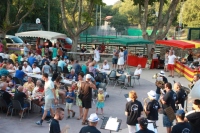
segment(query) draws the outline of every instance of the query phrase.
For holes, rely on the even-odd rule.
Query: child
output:
[[[72,117],[76,116],[75,115],[75,113],[72,109],[73,101],[75,97],[75,96],[74,92],[73,92],[71,87],[68,87],[68,92],[66,92],[66,108],[68,111],[68,117],[66,118],[70,118],[70,112],[72,112]]]
[[[97,99],[96,110],[96,114],[98,114],[98,109],[101,108],[101,116],[103,114],[104,100],[105,100],[104,96],[104,92],[102,88],[99,88],[98,93]]]

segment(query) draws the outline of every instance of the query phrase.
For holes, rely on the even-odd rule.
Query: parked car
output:
[[[57,41],[59,41],[65,49],[70,50],[72,47],[72,40],[69,38],[57,38]]]

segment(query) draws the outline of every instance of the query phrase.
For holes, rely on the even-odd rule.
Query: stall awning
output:
[[[159,45],[164,45],[168,46],[177,47],[183,49],[187,49],[200,48],[200,41],[196,41],[184,40],[156,40],[156,44]]]
[[[118,39],[113,39],[109,41],[112,43],[119,43],[123,45],[128,46],[140,44],[145,44],[143,45],[148,44],[154,44],[154,42],[143,39],[139,38],[141,39],[126,38],[116,38]]]

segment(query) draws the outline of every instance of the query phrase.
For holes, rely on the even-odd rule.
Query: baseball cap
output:
[[[148,124],[148,120],[146,118],[142,117],[139,121],[138,123],[142,126],[145,126],[145,128]]]
[[[176,111],[176,115],[178,116],[182,116],[186,114],[185,113],[184,110],[179,109],[179,110]]]

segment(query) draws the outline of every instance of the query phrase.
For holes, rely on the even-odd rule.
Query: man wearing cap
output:
[[[189,121],[190,125],[191,125],[192,129],[191,133],[199,133],[200,131],[200,99],[196,99],[196,101],[195,99],[193,104],[192,108],[193,106],[193,111],[188,112],[185,116],[185,121]]]
[[[96,127],[99,120],[100,120],[97,115],[98,114],[94,113],[93,114],[92,113],[88,119],[89,123],[89,125],[82,128],[81,129],[79,133],[101,133]]]
[[[89,74],[86,75],[86,80],[85,82],[81,82],[81,88],[80,86],[81,90],[81,93],[80,93],[82,96],[81,101],[82,99],[82,106],[84,109],[83,115],[83,119],[82,124],[84,125],[88,123],[88,121],[86,120],[88,113],[90,107],[91,109],[92,104],[91,106],[92,98],[92,89],[95,89],[96,91],[96,86],[93,82],[92,84],[91,77],[91,75]]]
[[[160,77],[162,77],[163,81],[165,84],[169,82],[168,81],[166,77],[165,76],[165,72],[164,71],[160,71],[159,76]],[[156,100],[159,101],[161,93],[161,88],[157,86],[156,93]]]
[[[149,102],[145,108],[144,108],[147,115],[147,119],[152,122],[156,122],[158,119],[158,112],[161,108],[159,103],[156,99],[156,92],[152,90],[146,94],[148,95],[148,96],[151,101]]]
[[[170,105],[175,112],[175,107],[176,95],[174,91],[173,92],[171,83],[166,83],[165,86],[166,93],[165,95],[161,97],[161,102],[163,107],[163,111],[164,110],[169,107],[170,107]],[[171,128],[173,121],[170,121],[170,120],[165,111],[163,113],[163,126],[166,127],[167,131],[167,133],[171,133]]]
[[[148,124],[148,120],[146,118],[142,117],[141,117],[138,122],[139,124],[140,130],[135,133],[154,133],[154,131],[150,130],[147,128]]]
[[[172,131],[171,133],[191,133],[191,127],[189,123],[184,121],[185,115],[185,114],[184,110],[177,110],[176,114],[176,118],[177,122],[175,126],[173,126]]]

